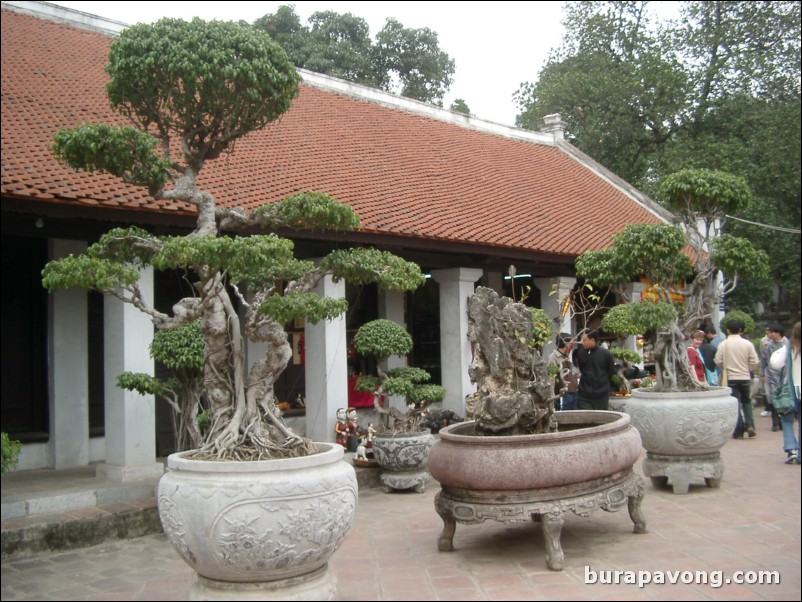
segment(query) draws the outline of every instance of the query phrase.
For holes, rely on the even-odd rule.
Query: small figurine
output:
[[[366,448],[373,448],[373,441],[377,431],[371,421],[368,425],[367,429]]]
[[[370,460],[367,456],[366,438],[363,435],[359,440],[359,444],[356,449],[354,460],[361,460],[366,462]]]
[[[350,406],[347,410],[347,428],[348,432],[347,439],[347,445],[346,447],[348,451],[353,452],[357,449],[359,441],[358,424],[357,422],[358,418],[356,409]]]
[[[345,408],[341,408],[337,410],[337,421],[335,424],[334,428],[336,435],[335,442],[345,448],[347,448],[348,443],[349,429]]]

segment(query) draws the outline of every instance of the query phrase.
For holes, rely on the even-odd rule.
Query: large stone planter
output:
[[[719,451],[730,438],[737,422],[738,403],[727,387],[713,387],[708,390],[692,392],[654,392],[648,389],[635,389],[626,401],[625,409],[640,434],[647,456],[643,465],[646,476],[650,477],[654,486],[663,487],[670,481],[675,494],[687,494],[691,480],[702,476],[709,487],[719,487],[724,473],[724,465]]]
[[[413,433],[378,433],[373,440],[374,458],[381,469],[380,481],[386,492],[413,488],[416,492],[423,493],[430,474],[427,469],[429,453],[434,441],[431,431],[427,430]]]
[[[252,462],[211,462],[185,459],[181,453],[168,456],[168,470],[159,482],[157,495],[160,517],[165,533],[177,551],[197,573],[191,593],[191,599],[332,599],[336,591],[336,580],[328,568],[328,559],[342,543],[352,524],[357,504],[357,483],[353,467],[342,461],[343,449],[338,445],[317,443],[321,453],[301,458]]]
[[[613,412],[574,411],[557,413],[561,432],[534,435],[498,436],[478,436],[473,434],[474,422],[456,424],[443,429],[429,456],[429,470],[442,487],[435,500],[435,508],[445,524],[437,545],[441,551],[453,550],[453,538],[457,523],[474,524],[489,520],[504,522],[520,522],[534,519],[542,521],[547,550],[546,561],[550,569],[562,570],[564,561],[560,540],[564,512],[570,511],[579,516],[587,516],[598,509],[616,511],[627,505],[637,533],[646,533],[646,524],[640,506],[644,491],[643,481],[631,469],[641,454],[641,442],[627,415]]]

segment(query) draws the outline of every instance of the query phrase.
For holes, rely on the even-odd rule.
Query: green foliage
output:
[[[442,98],[451,85],[455,64],[448,54],[440,50],[437,33],[427,28],[414,29],[406,28],[391,16],[376,37],[377,73],[386,74],[382,87],[386,90],[393,78],[397,78],[401,87],[400,95],[436,104],[442,104]]]
[[[54,139],[53,151],[56,158],[76,170],[107,172],[130,183],[147,187],[153,193],[162,188],[172,177],[171,161],[159,156],[159,141],[151,135],[135,128],[114,126],[102,124],[85,124],[73,129],[64,129],[57,133]]]
[[[315,324],[324,319],[329,320],[341,315],[347,310],[348,306],[346,299],[337,299],[325,297],[320,297],[314,293],[302,292],[294,292],[279,296],[269,296],[258,308],[259,315],[267,315],[280,324],[286,324],[297,318],[305,317],[308,322]]]
[[[263,225],[270,228],[287,227],[295,229],[340,231],[353,230],[359,228],[359,218],[350,206],[341,203],[328,195],[314,191],[309,191],[288,197],[279,203],[264,205],[253,211]]]
[[[5,474],[8,470],[16,467],[21,449],[21,442],[10,438],[6,432],[2,432],[0,435],[2,457],[1,458],[0,467],[2,470],[0,474]]]
[[[744,334],[749,334],[753,332],[755,327],[755,320],[747,313],[739,310],[735,310],[727,313],[721,320],[719,325],[722,332],[727,333],[727,323],[731,320],[740,319],[744,324]]]
[[[459,98],[454,100],[450,106],[450,110],[468,115],[471,115],[470,109],[464,99]]]
[[[169,369],[176,371],[193,371],[200,374],[203,369],[205,341],[201,329],[201,320],[196,320],[173,330],[156,330],[150,346],[150,353],[151,357]]]
[[[616,360],[624,361],[630,364],[635,364],[640,363],[643,359],[639,353],[633,350],[616,347],[611,347],[610,352]]]
[[[411,337],[404,327],[390,320],[384,319],[377,319],[362,325],[355,334],[353,342],[356,349],[360,354],[372,356],[378,359],[384,359],[392,355],[404,356],[411,352],[413,344]]]
[[[672,302],[664,301],[652,302],[630,303],[618,305],[610,309],[603,318],[601,324],[602,328],[605,332],[622,335],[644,334],[650,331],[660,330],[678,319],[677,306]]]
[[[534,347],[541,347],[551,339],[553,332],[553,323],[546,312],[539,308],[530,308],[532,319],[532,338],[530,344]]]
[[[652,3],[616,2],[566,2],[565,19],[566,34],[534,81],[523,84],[515,96],[520,110],[518,125],[539,131],[544,115],[559,112],[567,123],[566,136],[574,145],[654,198],[663,198],[658,186],[669,175],[689,169],[722,171],[744,178],[755,199],[745,207],[742,193],[730,197],[721,193],[715,212],[779,227],[800,228],[800,206],[802,107],[800,100],[801,3],[797,2],[681,2],[682,17],[674,22],[655,22]],[[801,272],[798,235],[729,220],[723,222],[724,232],[750,239],[754,246],[769,254],[770,278],[739,273],[738,288],[727,296],[728,304],[754,308],[758,301],[770,306],[777,284],[798,296],[790,305],[798,310]],[[680,213],[684,206],[680,181],[671,202]],[[703,192],[705,182],[695,181],[694,188]]]
[[[134,119],[143,130],[153,127],[161,137],[177,134],[185,146],[185,158],[193,168],[198,168],[206,160],[216,158],[236,140],[276,119],[287,110],[299,91],[300,77],[282,48],[263,33],[251,27],[223,21],[206,22],[195,17],[191,22],[175,19],[162,19],[153,24],[139,24],[127,28],[112,41],[107,72],[109,76],[107,91],[112,107],[121,113]]]
[[[199,413],[197,417],[197,421],[198,427],[201,433],[204,434],[208,431],[211,424],[211,412],[208,408]]]
[[[755,248],[750,240],[726,234],[719,237],[713,241],[712,258],[715,265],[727,275],[732,275],[741,272],[745,272],[756,278],[766,278],[769,274],[769,260],[766,252]]]
[[[740,212],[748,206],[752,195],[746,180],[742,177],[727,173],[708,169],[685,169],[667,176],[659,186],[661,197],[668,208],[683,217],[699,216],[709,221]]]
[[[163,396],[165,391],[165,383],[161,380],[147,374],[142,373],[124,372],[117,376],[117,386],[122,389],[134,391],[142,395],[146,395]]]
[[[441,104],[444,95],[450,87],[455,68],[454,62],[439,46],[437,34],[428,28],[413,29],[405,27],[394,18],[389,18],[373,43],[369,34],[369,26],[365,20],[350,13],[341,14],[333,11],[314,12],[309,19],[309,26],[303,26],[292,5],[281,5],[274,14],[266,14],[254,22],[254,27],[267,32],[284,47],[293,63],[299,67],[381,89],[426,102]]]
[[[49,262],[42,271],[43,279],[43,285],[50,293],[75,286],[87,289],[94,290],[112,289],[124,285],[131,285],[138,281],[139,275],[136,269],[85,255],[81,255],[77,257],[71,256]]]
[[[354,284],[365,284],[371,282],[376,282],[380,290],[413,290],[425,283],[425,277],[417,264],[406,261],[388,252],[365,248],[356,248],[348,250],[336,250],[329,254],[321,263],[322,268],[329,270],[333,273],[335,280],[344,279]]]
[[[681,251],[687,243],[683,230],[676,226],[664,224],[631,224],[613,237],[612,247],[603,250],[586,252],[576,259],[577,274],[600,288],[635,280],[644,274],[653,284],[663,287],[667,294],[670,287],[691,276],[692,272],[690,261]]]
[[[400,396],[405,398],[408,404],[412,404],[417,408],[424,408],[432,403],[442,401],[445,396],[445,390],[442,386],[429,383],[431,376],[426,370],[414,367],[399,367],[377,376],[366,375],[360,377],[357,383],[357,390],[368,392],[379,391],[383,394]],[[412,350],[413,344],[412,338],[403,326],[386,319],[379,319],[368,322],[360,327],[354,337],[354,345],[359,354],[373,356],[380,361],[392,355],[405,356]],[[414,428],[416,420],[410,415],[410,421],[406,428]]]

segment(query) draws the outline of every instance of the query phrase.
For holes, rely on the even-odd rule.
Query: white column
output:
[[[104,365],[106,461],[97,467],[97,475],[120,482],[126,482],[154,478],[163,473],[163,463],[156,462],[155,427],[155,398],[151,395],[143,395],[116,387],[117,376],[124,371],[136,372],[154,375],[154,362],[149,353],[149,346],[153,336],[153,327],[149,317],[128,303],[124,303],[107,295],[104,301],[104,343],[105,361]],[[146,268],[140,271],[139,286],[145,302],[153,306],[153,268]]]
[[[633,282],[625,285],[624,288],[624,293],[628,295],[631,303],[640,303],[642,300],[642,295],[646,288],[646,284],[639,282]],[[637,342],[637,337],[634,335],[628,335],[625,342],[625,348],[635,351],[641,355],[641,363],[643,356],[643,349],[638,347]]]
[[[306,400],[306,435],[314,441],[331,442],[335,441],[334,430],[337,409],[347,407],[347,357],[346,324],[345,315],[333,319],[312,324],[307,320],[305,326],[305,378]],[[330,276],[326,276],[316,287],[315,292],[322,297],[345,298],[345,281],[335,283]]]
[[[441,366],[441,381],[446,390],[446,394],[443,404],[443,409],[454,411],[461,416],[465,416],[465,397],[476,391],[475,385],[470,382],[468,371],[472,358],[470,343],[467,337],[467,306],[469,297],[474,294],[474,284],[482,275],[482,270],[470,268],[452,268],[432,271],[432,276],[439,285],[440,316]]]
[[[88,382],[88,330],[87,291],[75,287],[57,292],[50,296],[49,355],[49,403],[50,435],[48,445],[48,465],[56,469],[87,465],[89,461]],[[86,242],[54,239],[51,243],[51,259],[57,259],[71,255],[78,255],[86,250]]]
[[[556,277],[552,278],[533,278],[534,283],[540,291],[540,306],[553,321],[552,323],[558,330],[542,348],[542,357],[547,358],[556,347],[555,343],[556,335],[560,332],[574,334],[572,323],[573,316],[570,306],[564,317],[562,314],[563,303],[575,285],[577,280],[572,277]]]
[[[385,291],[379,293],[378,306],[378,314],[380,319],[387,319],[401,325],[406,328],[404,309],[404,293],[397,291]],[[408,364],[406,357],[396,356],[391,356],[383,362],[382,369],[386,371],[396,368],[404,367]],[[406,407],[405,398],[398,396],[392,396],[390,399],[390,406],[406,411]]]

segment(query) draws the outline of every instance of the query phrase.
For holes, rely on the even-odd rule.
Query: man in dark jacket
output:
[[[590,330],[582,336],[582,347],[574,351],[574,363],[580,371],[580,377],[578,391],[578,405],[580,410],[608,410],[608,405],[611,388],[611,377],[616,374],[615,362],[610,352],[599,344],[599,330]]]

